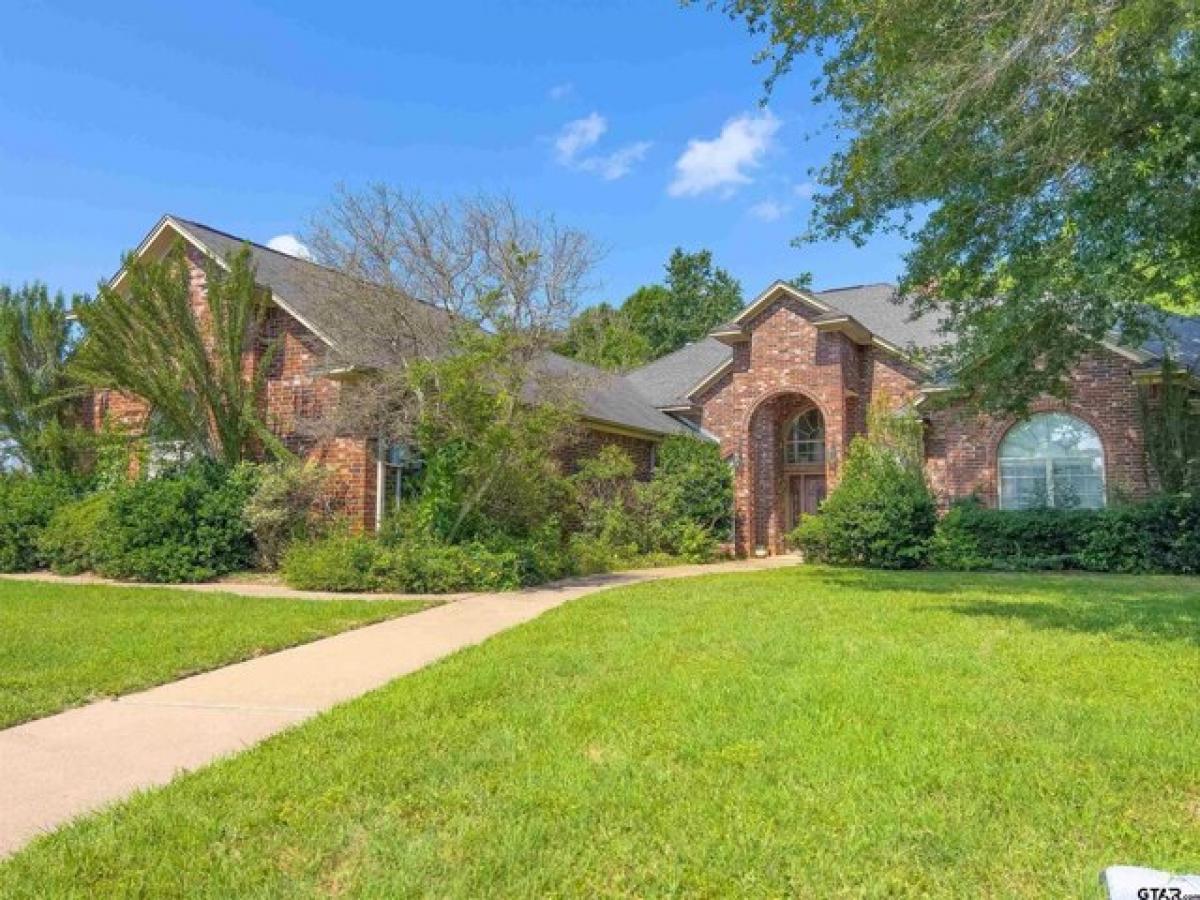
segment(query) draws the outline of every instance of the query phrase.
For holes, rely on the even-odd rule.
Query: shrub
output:
[[[1200,573],[1200,499],[1190,495],[1159,497],[1140,504],[1121,504],[1101,510],[1036,509],[1017,511],[985,509],[975,500],[955,504],[939,523],[931,546],[930,563],[942,569],[1038,570],[1079,568],[1100,572],[1133,573],[1165,572]]]
[[[45,560],[39,548],[39,539],[56,510],[76,497],[76,486],[69,480],[60,476],[34,477],[20,472],[0,476],[0,571],[7,572],[31,571],[45,565]]]
[[[262,467],[254,492],[245,506],[245,516],[256,547],[258,564],[265,569],[277,569],[284,552],[290,544],[315,538],[328,529],[332,516],[326,489],[329,481],[329,473],[321,467],[311,463],[300,464],[288,461]]]
[[[715,541],[729,540],[732,528],[733,490],[733,472],[728,463],[720,457],[719,445],[680,434],[667,438],[658,449],[657,462],[652,481],[661,497],[659,509],[675,522],[691,522],[710,534]]]
[[[875,446],[858,436],[851,444],[838,486],[825,501],[817,515],[804,517],[790,538],[812,560],[841,565],[858,565],[890,569],[916,567],[924,561],[936,521],[935,503],[921,473],[888,448]]]
[[[1017,570],[1060,569],[1076,567],[1079,563],[1078,556],[1100,513],[1096,511],[1043,508],[1018,511],[984,508],[976,498],[955,503],[938,524],[931,546],[930,561],[935,567],[961,570],[984,569]]]
[[[369,536],[340,534],[323,539],[295,544],[284,553],[282,571],[289,586],[301,589],[340,591],[383,591],[403,593],[440,593],[515,589],[522,584],[522,559],[516,551],[495,551],[479,543],[455,545],[426,541],[404,543],[389,547]]]
[[[697,563],[708,562],[716,556],[717,541],[712,532],[692,520],[685,519],[676,523],[672,530],[669,543],[674,554],[690,562]]]
[[[245,506],[255,487],[257,470],[252,466],[244,465],[229,469],[207,459],[194,461],[153,478],[128,482],[112,492],[108,522],[98,555],[98,571],[106,576],[157,582],[203,581],[251,565],[253,558],[253,543],[244,515]]]
[[[640,564],[652,555],[657,562],[670,562],[672,557],[682,557],[690,561],[707,561],[714,556],[718,540],[728,535],[732,503],[732,474],[714,446],[683,436],[665,440],[654,475],[648,484],[634,481],[634,463],[624,451],[611,445],[581,463],[578,473],[572,478],[578,505],[576,533],[570,548],[580,570],[594,572],[614,567]]]
[[[520,561],[516,553],[492,551],[478,542],[462,545],[427,543],[411,543],[382,553],[377,561],[374,573],[377,590],[411,593],[446,593],[462,591],[486,591],[515,589],[521,586]]]
[[[1078,557],[1081,567],[1095,571],[1135,573],[1152,572],[1169,572],[1185,574],[1200,572],[1200,497],[1184,494],[1157,498],[1143,504],[1112,507],[1097,514],[1093,526],[1082,539]]]
[[[499,534],[485,539],[481,542],[492,553],[512,553],[517,561],[519,581],[522,586],[529,586],[559,579],[576,573],[578,568],[571,554],[561,527],[556,519],[550,519],[528,536],[520,538]]]
[[[73,575],[96,569],[99,565],[111,515],[111,496],[105,492],[99,492],[78,500],[61,506],[50,519],[46,528],[42,531],[38,544],[41,555],[52,570],[59,575]]]
[[[367,536],[339,534],[318,540],[294,543],[283,553],[281,569],[287,584],[296,589],[339,591],[370,591],[376,589],[376,569],[383,549],[377,541]]]

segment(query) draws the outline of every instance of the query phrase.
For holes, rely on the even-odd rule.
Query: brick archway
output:
[[[822,490],[827,488],[836,468],[837,450],[842,424],[838,411],[830,411],[816,398],[800,390],[787,389],[773,392],[759,399],[745,417],[742,435],[742,465],[738,473],[737,518],[741,525],[738,536],[738,552],[747,554],[784,552],[786,534],[791,524],[797,478],[801,491],[820,485]],[[783,451],[783,429],[798,415],[814,408],[820,413],[824,429],[824,445],[820,463],[786,465]]]

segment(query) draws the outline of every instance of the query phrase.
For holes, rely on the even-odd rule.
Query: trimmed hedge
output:
[[[976,500],[958,503],[940,520],[931,544],[930,563],[937,568],[960,570],[1037,570],[1074,569],[1118,573],[1200,573],[1200,499],[1187,494],[1158,498],[1144,503],[1115,506],[1100,510],[1063,510],[1047,509],[1008,511],[983,508]]]

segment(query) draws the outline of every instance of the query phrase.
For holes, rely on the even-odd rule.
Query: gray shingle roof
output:
[[[915,320],[911,319],[911,305],[898,297],[895,286],[885,282],[815,291],[813,297],[833,310],[816,319],[834,319],[839,313],[851,316],[877,337],[902,349],[931,350],[947,343],[952,337],[941,332],[937,318],[927,315]],[[732,358],[733,348],[712,337],[707,337],[627,374],[628,380],[659,407],[688,404],[686,393]],[[1160,319],[1160,337],[1146,342],[1143,349],[1157,356],[1168,346],[1175,359],[1187,366],[1200,368],[1200,318],[1165,314]],[[714,328],[714,333],[742,331],[742,325],[733,322]]]
[[[915,320],[911,319],[911,305],[898,297],[895,285],[884,283],[874,283],[817,291],[814,295],[817,299],[836,310],[850,315],[878,337],[902,348],[931,349],[947,342],[947,336],[939,332],[937,318],[927,315]]]
[[[1189,317],[1173,314],[1163,314],[1159,321],[1159,335],[1146,342],[1145,349],[1159,358],[1165,349],[1170,353],[1173,359],[1187,367],[1200,368],[1200,316]]]
[[[543,363],[550,374],[579,378],[583,389],[583,412],[587,418],[659,434],[695,433],[693,429],[657,409],[659,405],[643,394],[626,376],[602,370],[587,364],[551,352],[544,357]]]
[[[418,336],[428,342],[445,333],[450,321],[445,311],[414,301],[399,301],[395,292],[357,280],[337,271],[177,216],[170,216],[171,220],[204,247],[225,259],[245,246],[249,248],[258,283],[268,287],[290,312],[331,346],[329,365],[385,366],[414,351]],[[413,339],[401,341],[398,336],[412,334]]]
[[[331,368],[343,365],[382,367],[395,364],[414,348],[384,337],[419,330],[422,335],[445,334],[450,319],[444,311],[413,301],[400,301],[395,293],[357,280],[318,264],[285,254],[196,222],[171,215],[170,220],[213,253],[226,258],[248,245],[259,284],[269,288],[291,313],[331,345],[327,365]],[[595,421],[660,435],[690,432],[689,427],[662,412],[623,377],[555,354],[547,354],[545,364],[551,373],[578,375],[583,387],[584,415]]]
[[[732,348],[712,337],[705,337],[627,374],[626,379],[649,400],[659,407],[683,406],[689,404],[688,393],[704,378],[732,357]]]

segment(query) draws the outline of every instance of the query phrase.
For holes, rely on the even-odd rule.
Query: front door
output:
[[[826,495],[826,482],[824,473],[796,474],[790,477],[789,492],[789,530],[797,525],[802,515],[815,514]]]

